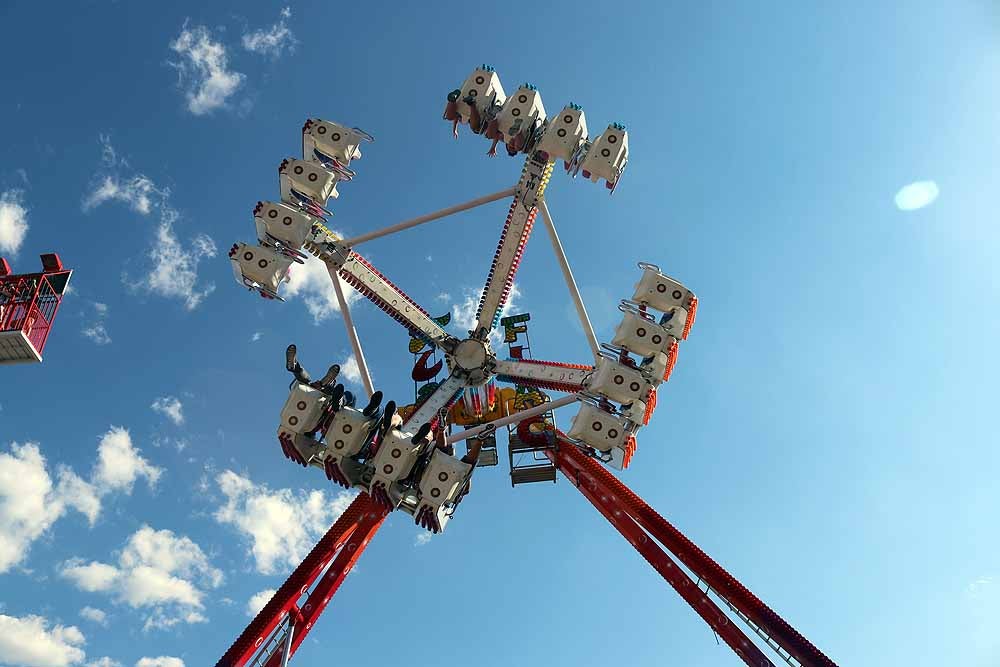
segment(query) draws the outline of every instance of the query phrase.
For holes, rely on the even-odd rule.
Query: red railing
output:
[[[46,275],[42,274],[0,277],[0,332],[22,331],[38,352],[42,352],[62,297],[53,288]]]

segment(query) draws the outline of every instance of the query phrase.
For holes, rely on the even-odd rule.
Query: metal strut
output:
[[[215,667],[242,667],[246,665],[259,665],[265,667],[278,667],[285,653],[283,646],[288,643],[289,656],[295,652],[350,570],[386,517],[385,509],[375,504],[366,493],[361,493],[353,502],[276,592],[272,598],[249,624],[217,663]],[[289,644],[287,632],[293,633]],[[304,594],[306,598],[300,605],[299,600]],[[281,625],[286,616],[290,622]]]
[[[836,667],[836,664],[620,481],[603,466],[558,433],[559,447],[544,452],[573,483],[695,610],[748,666],[774,665],[721,610],[667,555],[667,550],[694,574],[727,606],[787,662],[805,667]]]

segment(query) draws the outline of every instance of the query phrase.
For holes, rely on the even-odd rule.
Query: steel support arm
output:
[[[262,652],[280,645],[273,636],[282,620],[299,607],[298,602],[320,577],[327,565],[362,525],[371,520],[372,516],[384,517],[384,510],[372,502],[367,493],[361,493],[353,502],[276,592],[272,598],[249,624],[217,663],[215,667],[243,667]],[[295,631],[301,633],[301,627]]]
[[[545,452],[567,477],[583,491],[588,490],[612,499],[616,511],[628,516],[631,520],[645,531],[642,535],[656,540],[727,603],[735,611],[753,624],[765,640],[783,655],[790,655],[804,667],[836,667],[835,663],[739,582],[599,463],[585,454],[561,435],[559,450]],[[710,625],[723,637],[719,629],[709,620]]]
[[[448,351],[457,343],[456,339],[442,329],[427,312],[383,275],[361,256],[352,252],[341,267],[327,265],[332,271],[335,267],[344,280],[388,314],[406,327],[412,334],[423,338],[432,344]]]
[[[516,412],[486,424],[482,424],[466,430],[455,432],[447,437],[447,443],[455,443],[475,436],[490,428],[494,429],[511,424],[519,423],[524,420],[571,404],[579,400],[578,396],[572,395],[559,398],[553,401],[548,401],[527,409]]]
[[[374,388],[358,335],[355,328],[348,304],[342,289],[339,276],[336,271],[331,270],[330,275],[347,332],[365,391],[369,399],[374,394]]]
[[[514,195],[515,188],[509,188],[498,192],[471,200],[471,201],[456,205],[428,214],[423,215],[388,227],[363,234],[343,241],[345,245],[352,247],[367,241],[382,237],[454,214]]]
[[[476,322],[473,335],[483,340],[496,325],[503,307],[508,299],[521,258],[532,229],[537,211],[537,203],[543,195],[552,170],[552,163],[538,161],[532,156],[528,156],[514,196],[481,297],[476,316]]]
[[[583,330],[596,360],[600,355],[600,347],[572,272],[547,205],[542,199],[538,204],[555,253],[566,283],[571,295]]]
[[[644,558],[736,654],[748,667],[775,667],[774,663],[726,615],[669,556],[628,514],[620,509],[617,499],[612,496],[599,484],[592,484],[585,477],[579,480],[574,478],[576,471],[573,467],[560,465],[560,470],[576,485],[579,490]]]
[[[496,360],[495,365],[495,371],[500,381],[546,389],[575,393],[584,389],[584,383],[586,379],[594,370],[593,366],[534,360]]]

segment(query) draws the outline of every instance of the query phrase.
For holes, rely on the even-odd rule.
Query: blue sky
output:
[[[555,173],[546,195],[600,338],[610,339],[618,300],[631,294],[639,260],[657,263],[700,295],[699,321],[623,479],[840,664],[1000,665],[1000,590],[996,426],[1000,281],[996,280],[1000,14],[989,2],[836,3],[822,9],[797,3],[555,3],[489,10],[468,4],[398,5],[92,2],[56,8],[21,2],[0,7],[0,57],[5,64],[0,105],[0,249],[19,271],[35,270],[38,253],[57,251],[76,273],[40,366],[5,367],[0,402],[0,665],[174,667],[213,664],[245,624],[252,596],[275,587],[347,502],[324,478],[286,463],[273,436],[287,386],[281,351],[294,340],[311,370],[348,359],[349,346],[321,275],[302,271],[286,304],[264,302],[234,285],[225,251],[236,240],[252,241],[252,206],[277,195],[276,165],[299,151],[301,122],[315,115],[364,128],[375,136],[334,208],[333,228],[354,234],[501,189],[515,182],[519,160],[486,157],[487,143],[466,132],[456,143],[441,116],[444,98],[480,61],[494,64],[508,90],[530,80],[553,110],[571,100],[584,105],[592,131],[621,120],[630,130],[631,163],[616,193]],[[476,486],[445,534],[422,544],[408,516],[391,517],[295,659],[298,665],[386,661],[591,665],[614,658],[638,666],[739,664],[697,617],[567,483],[512,488],[502,467],[478,471]],[[434,313],[457,310],[481,285],[505,213],[500,204],[369,244],[364,254]],[[521,265],[517,309],[531,312],[535,356],[583,363],[589,354],[544,234],[535,234]],[[405,332],[374,308],[359,302],[354,311],[377,386],[402,403],[412,391]],[[934,201],[915,202],[907,184],[933,181]],[[428,624],[448,638],[424,643]]]

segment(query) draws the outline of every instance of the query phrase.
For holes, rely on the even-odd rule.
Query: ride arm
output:
[[[760,653],[754,644],[755,653],[745,646],[746,634],[732,634],[733,623],[724,615],[702,613],[702,606],[708,607],[712,602],[703,591],[697,591],[694,602],[688,598],[692,581],[685,574],[679,586],[663,572],[678,569],[661,558],[659,565],[646,556],[652,544],[662,556],[667,557],[651,540],[656,540],[693,573],[772,648],[787,662],[805,667],[836,667],[836,664],[640,498],[609,471],[570,442],[559,432],[559,448],[545,453],[567,477],[649,561],[748,665],[772,665],[772,661],[750,662]]]
[[[534,360],[496,360],[495,365],[495,371],[500,381],[521,385],[566,392],[575,393],[583,390],[585,380],[594,370],[593,366]]]
[[[542,197],[552,171],[552,163],[532,155],[527,158],[521,177],[515,189],[514,200],[511,205],[483,291],[476,315],[476,323],[472,334],[481,340],[485,339],[498,322],[501,311],[508,299],[521,258],[532,229],[537,212],[537,204]]]
[[[298,602],[304,593],[309,596],[301,608],[307,611],[311,601],[325,600],[333,591],[321,598],[316,595],[318,588],[311,593],[307,592],[321,576],[325,567],[339,550],[346,551],[342,549],[364,524],[372,533],[381,523],[380,519],[373,529],[369,525],[373,515],[384,519],[385,512],[372,502],[365,492],[357,497],[276,592],[271,599],[249,624],[216,664],[216,667],[243,667],[256,657],[259,665],[269,659],[263,655],[275,651],[280,654],[283,634],[279,624],[289,614],[295,615],[299,608]],[[295,631],[303,638],[308,629],[296,627]],[[366,535],[361,550],[366,544],[371,535]],[[293,635],[293,646],[297,644]]]
[[[401,427],[403,431],[412,432],[424,423],[434,423],[440,411],[449,408],[460,395],[465,386],[465,381],[459,376],[453,374],[445,380],[421,403],[417,407]]]
[[[457,344],[457,340],[436,323],[427,312],[360,255],[338,241],[319,244],[307,244],[307,248],[325,263],[332,280],[339,276],[363,295],[401,324],[413,335],[424,339],[431,344],[448,351]]]

